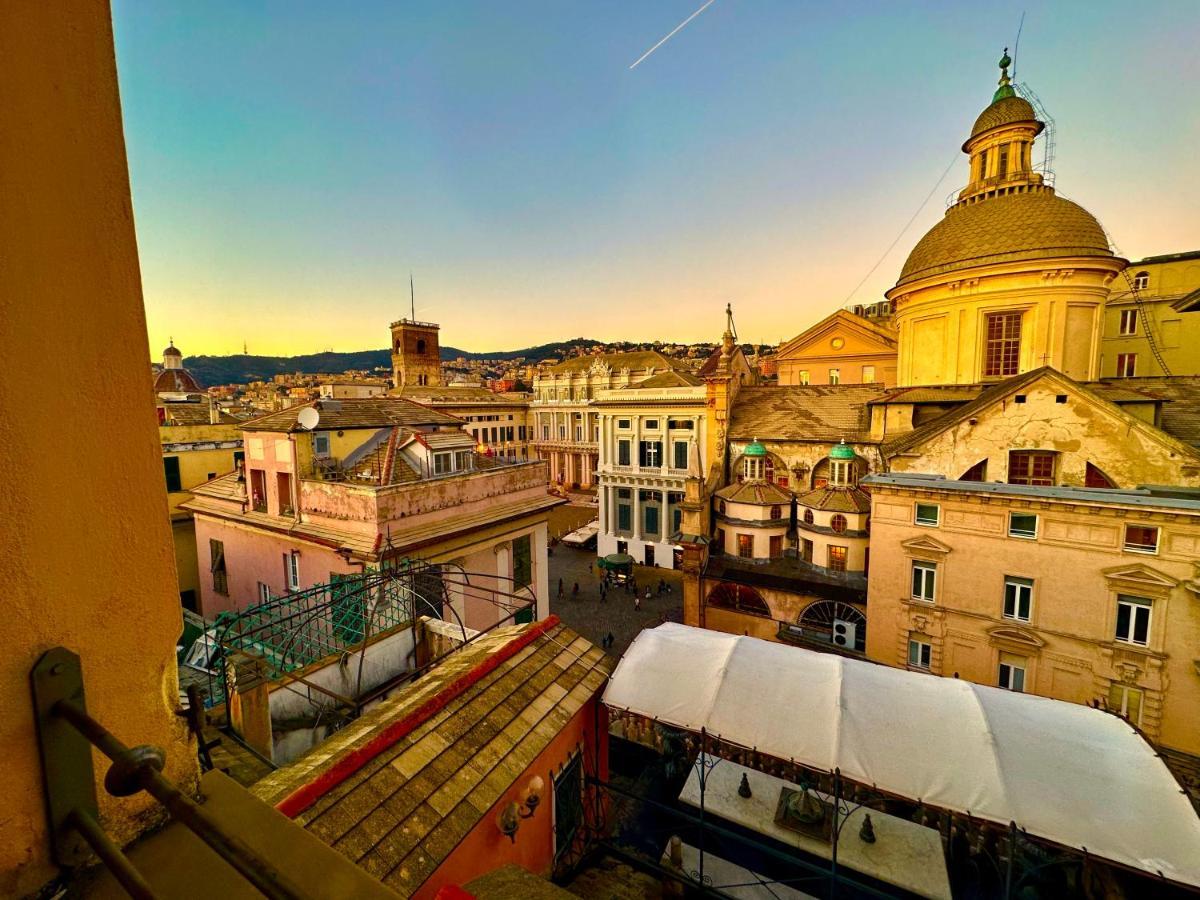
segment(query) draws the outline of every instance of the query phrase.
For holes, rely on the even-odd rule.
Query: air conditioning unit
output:
[[[838,619],[834,619],[832,628],[833,642],[835,645],[849,649],[854,649],[856,644],[857,630],[857,624]]]

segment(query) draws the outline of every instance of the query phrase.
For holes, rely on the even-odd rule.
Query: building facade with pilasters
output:
[[[642,384],[598,393],[595,404],[599,419],[599,471],[598,478],[600,529],[596,551],[601,556],[619,552],[630,554],[637,563],[671,569],[678,568],[679,545],[675,538],[679,531],[687,477],[698,478],[706,464],[702,450],[706,443],[705,387],[698,377],[671,371],[647,380]]]

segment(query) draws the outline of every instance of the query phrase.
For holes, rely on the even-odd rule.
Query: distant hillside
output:
[[[306,374],[339,373],[348,370],[369,370],[380,367],[390,368],[391,362],[389,349],[348,352],[328,352],[288,357],[248,355],[186,357],[184,366],[205,386],[267,380],[278,374],[301,372]],[[474,353],[451,347],[441,347],[440,353],[442,360],[454,360],[459,358],[509,360],[521,357],[535,362],[548,358],[560,358],[577,347],[588,347],[602,342],[581,338],[577,338],[519,350]]]

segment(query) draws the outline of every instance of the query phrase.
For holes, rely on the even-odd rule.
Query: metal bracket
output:
[[[71,815],[76,809],[98,819],[92,748],[87,738],[67,721],[52,710],[59,701],[66,700],[85,710],[84,689],[80,658],[66,648],[56,647],[43,654],[31,671],[30,676],[35,718],[44,782],[44,791],[54,860],[62,866],[79,866],[91,857],[91,848],[72,823]]]

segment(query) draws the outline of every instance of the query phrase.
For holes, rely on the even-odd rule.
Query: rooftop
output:
[[[316,409],[320,416],[315,431],[402,426],[413,428],[420,426],[462,426],[461,419],[401,397],[350,398],[334,400],[318,400],[271,413],[245,423],[244,428],[250,431],[285,432],[304,430],[296,420],[303,409]]]
[[[733,405],[728,432],[730,439],[735,441],[764,440],[799,440],[837,443],[844,438],[849,442],[871,442],[868,404],[886,393],[880,385],[840,385],[746,386],[739,391]]]
[[[615,371],[626,369],[633,371],[651,369],[661,370],[677,368],[682,364],[656,351],[628,351],[571,358],[548,368],[545,374],[552,375],[585,372],[598,362]]]
[[[329,845],[407,897],[427,879],[504,794],[511,789],[575,713],[603,686],[610,670],[604,653],[551,617],[540,622],[499,629],[458,650],[429,673],[323,743],[317,751],[259,781],[253,791]]]

